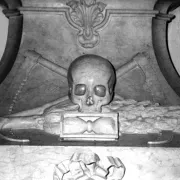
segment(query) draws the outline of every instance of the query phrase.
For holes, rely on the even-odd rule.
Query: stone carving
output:
[[[26,50],[25,56],[27,59],[27,61],[31,62],[29,68],[30,66],[30,69],[33,64],[35,66],[37,63],[46,68],[47,68],[53,72],[57,73],[59,75],[62,77],[67,78],[67,69],[64,68],[54,63],[43,57],[38,53],[36,51],[28,50],[27,52]],[[134,55],[134,57],[125,64],[121,66],[117,69],[116,70],[116,77],[117,79],[122,77],[123,75],[136,68],[137,67],[139,67],[142,71],[142,66],[146,65],[148,60],[147,61],[147,56],[145,52],[141,53],[138,53]],[[144,75],[144,81],[145,83],[146,78]]]
[[[71,160],[66,160],[55,166],[55,168],[53,176],[53,180],[70,180],[68,179],[74,180],[81,179],[88,180],[86,179],[97,180],[120,180],[124,177],[125,171],[125,167],[119,158],[115,158],[111,156],[108,156],[106,160],[102,162],[97,154],[90,152],[80,153],[82,152],[76,152],[78,153],[74,153],[70,159]]]
[[[99,140],[105,139],[110,140],[118,138],[119,129],[118,122],[118,117],[117,113],[108,114],[104,113],[102,115],[102,106],[109,104],[112,99],[114,93],[115,77],[115,72],[113,67],[111,63],[107,60],[99,56],[95,55],[85,55],[76,59],[70,66],[68,71],[69,95],[72,102],[77,105],[80,112],[87,113],[93,113],[93,115],[88,114],[82,115],[83,114],[78,115],[76,109],[73,110],[77,113],[70,117],[75,121],[68,122],[68,117],[65,117],[61,110],[57,114],[52,113],[48,114],[46,111],[42,116],[34,116],[30,117],[27,114],[26,117],[22,117],[12,118],[9,122],[8,118],[1,122],[1,129],[9,129],[7,128],[18,129],[25,128],[40,129],[52,134],[60,134],[60,123],[63,124],[63,130],[68,127],[68,123],[73,123],[78,124],[80,121],[79,126],[74,126],[74,130],[75,129],[83,128],[84,124],[79,118],[87,118],[87,127],[86,134],[78,133],[79,137],[94,140],[98,139]],[[54,65],[54,66],[49,65],[49,61],[45,59],[42,63],[39,55],[35,60],[34,58],[35,64],[40,63],[44,65],[61,74],[65,74],[67,72],[60,67]],[[69,132],[73,138],[78,136],[72,135],[74,131],[71,127]],[[102,133],[101,127],[104,123],[105,130]],[[66,137],[61,132],[62,138]],[[96,128],[92,129],[92,128],[96,123]],[[35,56],[37,55],[33,54]]]
[[[115,71],[113,67],[110,62],[103,58],[99,56],[93,55],[85,55],[78,58],[70,65],[68,74],[69,92],[70,98],[73,103],[79,105],[79,111],[82,112],[101,112],[101,109],[103,105],[105,105],[109,104],[112,99],[114,92],[115,79],[116,79],[115,75]]]
[[[55,64],[44,58],[39,54],[34,51],[27,51],[26,56],[32,67],[38,63],[45,67],[62,76],[62,77],[66,77],[68,75],[70,98],[75,104],[71,104],[68,100],[68,97],[61,98],[51,103],[45,104],[44,106],[30,110],[25,111],[7,116],[1,119],[0,124],[0,131],[2,132],[7,129],[39,129],[51,134],[60,135],[60,124],[66,117],[65,112],[74,113],[74,117],[70,118],[77,118],[77,113],[86,113],[86,118],[87,124],[90,130],[95,122],[89,123],[88,120],[94,121],[98,118],[102,118],[104,114],[112,120],[111,122],[115,123],[115,126],[111,126],[109,122],[108,128],[114,127],[113,132],[109,138],[109,134],[102,134],[101,139],[109,139],[113,140],[118,138],[119,130],[119,122],[117,114],[118,111],[114,111],[113,108],[109,109],[107,105],[112,99],[114,92],[115,74],[114,69],[108,61],[101,57],[93,55],[88,55],[77,58],[69,69],[69,74],[67,70]],[[119,79],[122,75],[132,70],[138,66],[141,67],[147,60],[144,54],[139,53],[129,62],[116,70],[116,75]],[[90,66],[91,71],[86,71],[76,68],[77,64],[85,70],[86,68],[82,62],[81,58],[85,58],[86,65]],[[23,140],[10,138],[1,135],[1,137],[7,140],[13,141],[28,142],[28,138]],[[100,134],[88,131],[90,139],[95,140]],[[88,91],[83,92],[78,84],[87,86]],[[71,76],[75,77],[74,74],[82,80],[82,84],[80,81],[74,82],[77,79],[73,79]],[[119,101],[124,99],[117,94],[115,94],[115,98],[118,98]],[[79,73],[84,73],[84,79],[76,73],[79,71]],[[88,75],[92,81],[90,86],[88,80]],[[79,96],[77,94],[81,92],[86,93]],[[93,118],[88,115],[93,113],[94,117]],[[76,95],[76,84],[78,90]],[[95,61],[91,58],[96,58],[96,63]],[[105,75],[103,71],[108,71]],[[66,138],[61,132],[61,134],[65,139]],[[94,62],[96,66],[92,66]],[[81,101],[77,101],[80,97]],[[65,105],[64,101],[68,101]],[[110,115],[113,111],[114,115]],[[101,79],[96,78],[101,76]],[[89,59],[87,64],[87,59]],[[94,119],[95,115],[97,117]],[[84,126],[84,123],[81,124]],[[72,136],[72,132],[70,135]],[[92,138],[94,135],[94,139]]]
[[[77,139],[92,140],[117,140],[119,132],[117,131],[119,130],[118,125],[118,114],[114,113],[70,113],[66,112],[68,113],[63,114],[63,118],[61,119],[60,126],[60,137],[66,140],[73,140]],[[103,124],[103,129],[102,127]]]
[[[109,108],[119,112],[119,119],[121,123],[121,133],[132,133],[141,134],[154,133],[158,133],[162,130],[169,130],[180,133],[180,106],[161,106],[157,103],[153,103],[149,101],[146,101],[138,102],[134,100],[125,100],[121,101],[117,100],[114,100]]]
[[[94,140],[113,140],[118,139],[118,118],[117,113],[109,114],[105,113],[101,114],[102,110],[102,106],[109,104],[112,99],[114,93],[115,77],[115,72],[113,67],[111,63],[107,60],[99,56],[95,55],[83,55],[74,60],[71,64],[69,68],[67,76],[69,85],[69,96],[72,102],[78,105],[78,110],[81,114],[78,113],[72,114],[61,115],[60,123],[61,125],[60,133],[60,137],[67,140],[77,139]],[[104,131],[100,129],[102,124],[103,126]]]
[[[9,111],[9,115],[13,113],[13,108],[17,102],[17,101],[19,98],[20,94],[28,79],[34,67],[36,67],[37,64],[39,64],[44,67],[57,74],[63,78],[67,78],[67,69],[64,68],[58,65],[43,57],[38,53],[34,51],[29,50],[25,52],[25,58],[26,56],[24,63],[22,64],[22,68],[24,67],[28,68],[27,71],[27,72],[24,77],[21,84],[20,84],[18,89],[14,96],[12,104],[10,104]],[[116,70],[116,78],[119,79],[125,74],[136,68],[139,68],[142,72],[144,74],[144,78],[142,84],[145,83],[146,79],[146,77],[144,73],[142,67],[143,66],[147,63],[147,58],[145,53],[138,53],[127,63],[117,69]],[[117,94],[115,94],[115,96],[119,96],[119,98],[121,97]]]
[[[96,28],[95,27],[101,23],[104,17],[102,13],[106,6],[107,5],[101,2],[96,2],[96,0],[93,0],[88,3],[88,2],[84,0],[76,1],[72,0],[67,3],[67,5],[71,7],[71,9],[70,16],[75,27],[79,30],[78,39],[78,40],[82,47],[87,48],[92,48],[96,46],[98,44],[99,40],[99,35]]]
[[[102,111],[105,112],[118,112],[119,116],[120,128],[120,132],[123,134],[127,133],[128,134],[138,134],[159,133],[163,130],[175,132],[180,134],[180,106],[160,106],[159,104],[150,102],[151,101],[146,101],[138,102],[134,100],[123,100],[115,97],[114,101],[107,106],[103,106]],[[64,113],[62,112],[67,112],[78,110],[78,106],[67,102],[68,98],[59,99],[52,103],[47,104],[44,106],[34,109],[26,111],[11,115],[6,117],[0,118],[0,131],[3,135],[3,131],[9,129],[38,129],[43,130],[51,134],[55,134],[59,135],[59,125],[60,121],[59,117]],[[23,140],[21,139],[16,139],[5,137],[0,135],[0,138],[3,138],[7,140],[21,142],[28,142],[28,139]]]
[[[120,6],[116,7],[116,3],[109,1],[108,4],[111,9],[106,8],[107,4],[106,5],[103,1],[99,2],[101,0],[69,0],[69,2],[65,1],[63,1],[63,3],[58,2],[56,7],[54,6],[53,5],[50,9],[48,6],[42,5],[41,7],[31,6],[29,5],[18,8],[22,14],[33,13],[33,12],[38,13],[52,13],[58,15],[60,14],[64,16],[67,20],[70,25],[78,31],[77,38],[78,41],[80,45],[84,48],[94,48],[99,43],[100,39],[99,31],[106,26],[110,19],[114,16],[130,16],[134,17],[139,16],[145,17],[149,16],[150,17],[154,17],[158,12],[158,11],[151,10],[138,8],[132,9],[132,7],[127,9],[119,7]],[[67,2],[65,6],[64,2]],[[116,8],[112,8],[113,6]]]
[[[30,76],[33,69],[35,68],[38,63],[38,61],[30,61],[29,63],[29,58],[28,58],[22,63],[21,67],[22,69],[26,69],[26,74],[24,74],[22,81],[19,86],[16,92],[14,98],[13,96],[13,100],[9,107],[9,109],[8,114],[10,115],[13,111],[15,105],[19,97],[19,96],[27,82]],[[28,62],[28,67],[27,65]]]
[[[60,66],[52,62],[47,59],[43,58],[40,54],[34,51],[26,51],[24,55],[26,57],[24,61],[21,66],[21,69],[26,69],[26,74],[24,74],[22,81],[19,86],[13,98],[12,102],[9,107],[9,110],[8,115],[12,114],[14,107],[15,106],[17,102],[20,97],[20,95],[30,76],[33,69],[39,64],[44,67],[47,68],[53,72],[57,73],[60,76],[66,78],[67,76],[67,70]]]

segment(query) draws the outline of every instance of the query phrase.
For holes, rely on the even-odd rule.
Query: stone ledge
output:
[[[90,151],[97,154],[101,160],[105,159],[108,156],[117,157],[121,160],[124,165],[126,169],[125,175],[123,180],[131,180],[132,178],[135,180],[160,180],[158,179],[167,180],[175,180],[179,179],[180,175],[179,171],[180,165],[180,160],[179,149],[171,148],[145,148],[123,147],[63,147],[35,146],[0,146],[0,175],[3,180],[13,179],[22,180],[53,180],[53,175],[54,167],[58,164],[65,160],[69,159],[73,153],[82,152],[86,152]]]

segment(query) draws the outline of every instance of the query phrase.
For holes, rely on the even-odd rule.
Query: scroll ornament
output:
[[[78,36],[78,40],[81,46],[85,48],[92,48],[96,46],[99,42],[99,35],[96,28],[103,20],[104,18],[103,12],[106,6],[107,5],[101,2],[96,2],[96,0],[93,0],[88,3],[88,2],[84,0],[76,1],[72,0],[67,3],[67,6],[71,7],[70,16],[72,24],[75,28],[79,30]]]
[[[121,180],[124,176],[125,172],[125,168],[123,164],[119,158],[115,158],[111,156],[109,156],[101,162],[99,156],[96,154],[91,152],[81,153],[77,153],[79,152],[75,153],[74,153],[70,159],[71,160],[66,160],[55,166],[53,177],[53,180]],[[102,167],[101,163],[102,164],[104,165]]]
[[[66,118],[64,122],[65,126],[64,127],[64,132],[66,133],[70,132],[73,133],[77,133],[82,134],[86,132],[87,131],[89,133],[94,132],[96,134],[100,133],[101,134],[112,134],[115,130],[115,124],[113,120],[108,117],[104,117],[100,118],[100,117],[96,120],[94,122],[90,120],[87,121],[87,122],[83,120],[83,119],[79,117],[80,118],[76,117],[78,118]],[[102,126],[102,125],[106,128],[101,128]]]

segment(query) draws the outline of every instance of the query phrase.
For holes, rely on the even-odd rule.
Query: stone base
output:
[[[99,156],[100,161],[108,157],[108,156],[117,157],[121,160],[124,165],[126,169],[125,174],[123,180],[163,180],[180,180],[180,156],[179,149],[175,148],[148,148],[126,147],[76,147],[68,146],[70,147],[48,146],[0,146],[0,179],[7,180],[13,179],[14,180],[53,180],[53,175],[55,166],[63,161],[71,158],[74,153],[85,152],[91,151]]]

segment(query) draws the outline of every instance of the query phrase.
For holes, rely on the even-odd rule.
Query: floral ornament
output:
[[[99,40],[99,35],[95,28],[95,27],[101,23],[104,17],[103,13],[102,13],[106,6],[107,5],[101,2],[96,2],[96,0],[93,0],[89,2],[89,3],[84,0],[76,1],[72,0],[67,3],[67,5],[71,7],[71,11],[70,16],[74,25],[79,31],[78,38],[79,43],[85,48],[92,48],[96,46],[98,44]]]
[[[106,160],[100,163],[100,159],[97,154],[91,152],[87,152],[85,153],[74,153],[70,160],[66,160],[55,166],[55,168],[53,176],[53,180],[107,180],[121,180],[124,176],[125,172],[125,168],[123,164],[119,158],[115,158],[110,156],[108,156]],[[102,164],[104,165],[102,167],[101,163]]]

